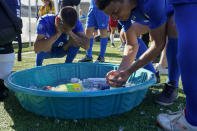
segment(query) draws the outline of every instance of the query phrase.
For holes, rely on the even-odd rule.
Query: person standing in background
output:
[[[108,39],[107,34],[107,30],[109,18],[108,16],[103,13],[105,12],[100,11],[95,4],[95,0],[91,0],[90,6],[88,14],[87,23],[86,21],[87,25],[86,34],[90,40],[90,47],[86,53],[86,56],[77,62],[91,62],[93,61],[92,54],[92,50],[94,41],[94,37],[93,33],[97,28],[100,32],[100,54],[95,62],[105,62],[104,56],[105,58],[105,52],[107,47]]]
[[[115,48],[113,47],[115,47],[114,40],[114,35],[117,28],[118,22],[117,20],[113,20],[112,17],[109,17],[109,23],[110,37],[111,47]]]
[[[117,24],[118,31],[120,35],[120,40],[121,44],[118,48],[119,51],[123,51],[124,49],[125,43],[126,45],[126,40],[124,32],[121,25],[118,23],[118,26]]]
[[[53,1],[51,0],[43,0],[41,1],[45,4],[42,6],[40,7],[42,8],[40,8],[38,13],[39,17],[40,17],[46,14],[55,14],[55,10]]]

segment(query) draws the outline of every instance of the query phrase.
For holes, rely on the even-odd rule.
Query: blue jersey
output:
[[[132,21],[138,22],[139,23],[148,25],[151,29],[154,29],[162,25],[166,22],[167,18],[166,13],[166,4],[165,0],[137,0],[137,6],[134,11],[132,11],[128,20],[124,21],[119,21],[119,22],[122,26],[125,32],[126,31],[131,27]]]
[[[197,3],[197,0],[169,0],[169,3],[172,4],[178,4],[191,3]]]
[[[96,3],[95,5],[95,0],[91,0],[90,4],[90,8],[97,8]]]
[[[46,38],[49,38],[56,33],[55,24],[55,19],[56,15],[54,14],[50,14],[46,15],[40,18],[37,25],[37,34],[42,34],[46,36]],[[66,34],[62,33],[62,34],[55,42],[52,47],[52,48],[55,47],[63,47],[66,43],[67,45],[68,40],[68,36]],[[72,32],[76,33],[77,32],[83,32],[83,28],[81,23],[78,19],[76,25],[72,31]]]

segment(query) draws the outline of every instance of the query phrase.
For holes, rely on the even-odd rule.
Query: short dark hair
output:
[[[63,8],[65,6],[78,6],[80,4],[81,0],[59,0],[59,4],[60,8]]]
[[[98,9],[100,10],[104,10],[111,2],[114,2],[118,1],[119,2],[123,2],[123,0],[95,0],[95,4],[96,4]]]
[[[73,27],[76,25],[78,17],[76,10],[72,7],[70,6],[65,6],[67,7],[63,7],[60,11],[59,14],[63,21],[64,22],[68,25],[68,26]]]

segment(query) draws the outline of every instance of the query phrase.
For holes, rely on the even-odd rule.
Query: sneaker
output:
[[[118,48],[119,51],[123,51],[124,50],[124,46],[120,45]]]
[[[8,97],[8,92],[9,92],[8,88],[4,85],[4,80],[0,79],[0,101],[2,101],[6,98]]]
[[[105,61],[104,57],[99,56],[95,62],[96,63],[101,63],[105,62]]]
[[[158,96],[158,97],[155,102],[159,104],[164,106],[168,106],[172,104],[173,104],[173,103],[178,97],[178,88],[174,87],[174,84],[172,82],[168,82],[167,84],[166,82],[163,90]]]
[[[80,62],[92,62],[93,60],[93,58],[92,57],[88,57],[87,54],[85,57],[77,61]]]
[[[164,114],[164,113],[158,115],[156,121],[158,125],[158,126],[166,131],[197,131],[197,126],[194,126],[187,122],[187,120],[185,118],[184,111],[180,111],[182,112],[177,112],[168,114]]]
[[[162,64],[157,63],[155,67],[156,71],[160,71],[158,72],[162,75],[168,75],[168,69],[166,68],[164,68],[160,65]]]
[[[113,43],[111,43],[111,47],[114,48],[115,48],[115,44]]]

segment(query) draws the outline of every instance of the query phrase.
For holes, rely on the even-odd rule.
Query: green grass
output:
[[[4,102],[0,102],[0,131],[16,130],[17,131],[117,131],[121,129],[125,131],[154,131],[158,129],[155,122],[156,116],[160,113],[166,112],[167,110],[176,111],[178,110],[179,105],[182,105],[182,103],[185,103],[185,96],[183,92],[181,84],[180,85],[180,91],[178,100],[172,105],[168,107],[164,107],[154,103],[156,96],[162,89],[162,87],[153,87],[149,88],[148,92],[146,97],[141,104],[137,107],[128,112],[118,115],[114,115],[109,117],[98,119],[84,119],[75,121],[73,120],[69,120],[49,118],[41,116],[36,115],[23,109],[19,103],[13,92],[9,92],[9,97]],[[35,63],[35,53],[29,54],[23,54],[22,62],[15,61],[14,71],[17,71],[29,68],[34,67]],[[121,61],[122,53],[115,48],[111,48],[109,43],[107,50],[105,59],[112,61]],[[50,59],[44,61],[44,65],[48,64],[63,63],[65,59]],[[100,47],[98,43],[95,43],[93,50],[93,56],[95,60],[99,53],[99,49]],[[28,44],[24,44],[23,52],[34,50],[33,47],[28,47]],[[77,55],[76,59],[79,59],[85,56],[85,51],[81,50],[79,54]],[[161,76],[161,81],[164,83],[168,76]],[[119,43],[116,43],[117,47],[119,46]]]

